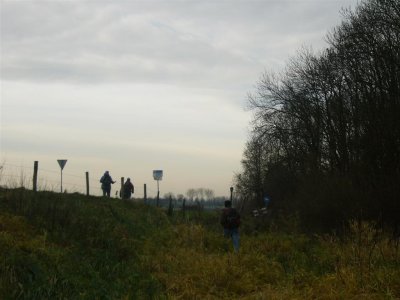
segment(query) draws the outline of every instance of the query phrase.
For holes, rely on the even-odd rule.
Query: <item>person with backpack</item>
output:
[[[134,193],[134,186],[130,179],[131,178],[127,178],[126,182],[124,183],[123,188],[122,198],[125,199],[130,199],[132,194]]]
[[[111,189],[111,185],[115,183],[115,181],[113,181],[111,175],[110,177],[109,171],[105,171],[104,175],[101,177],[100,182],[101,184],[102,182],[101,188],[103,192],[103,196],[105,196],[110,197]]]
[[[235,253],[239,251],[239,245],[240,239],[239,232],[240,220],[240,216],[236,209],[232,207],[232,201],[228,201],[230,200],[224,202],[224,208],[221,215],[220,222],[224,229],[224,236],[232,239],[232,240],[233,245]]]

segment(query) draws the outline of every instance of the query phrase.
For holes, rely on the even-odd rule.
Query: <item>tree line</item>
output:
[[[242,162],[243,171],[235,176],[236,191],[244,202],[244,207],[249,209],[261,205],[264,194],[270,195],[272,208],[286,215],[296,213],[305,227],[324,229],[340,228],[344,221],[355,218],[371,219],[396,228],[400,227],[400,51],[400,2],[396,0],[371,0],[360,3],[354,10],[342,10],[342,23],[325,36],[329,47],[315,54],[311,49],[302,49],[287,64],[285,70],[280,73],[265,72],[257,83],[255,91],[249,95],[248,104],[254,115],[251,125],[252,132],[245,149]]]

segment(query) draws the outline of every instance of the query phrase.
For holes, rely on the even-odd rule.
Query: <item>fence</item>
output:
[[[0,187],[17,188],[21,187],[37,191],[61,191],[60,169],[50,169],[40,168],[38,160],[32,166],[28,166],[20,164],[16,164],[3,162],[0,166]],[[103,195],[97,174],[94,180],[88,171],[84,172],[80,175],[62,171],[63,180],[62,180],[63,192],[84,194],[98,196]],[[146,199],[149,192],[154,194],[154,190],[148,189],[145,183],[142,190],[136,185],[134,196],[137,198]],[[116,180],[114,196],[119,197],[119,193],[124,177],[121,177],[121,184]]]
[[[20,164],[16,164],[3,162],[0,166],[0,187],[13,188],[19,188],[21,187],[35,191],[49,191],[60,192],[62,187],[62,192],[67,193],[77,193],[95,196],[99,196],[103,195],[98,175],[92,180],[88,171],[82,173],[81,175],[62,172],[62,186],[60,178],[60,169],[50,169],[40,168],[38,161],[35,161],[32,167]],[[144,183],[142,191],[139,186],[135,185],[135,189],[134,198],[144,200],[146,204],[177,210],[188,211],[194,210],[198,211],[205,210],[212,210],[223,207],[224,200],[215,200],[203,202],[199,202],[192,199],[176,199],[166,198],[164,199],[148,198],[148,194],[157,194],[157,191],[147,187]],[[121,177],[121,182],[115,179],[115,188],[111,196],[113,197],[120,198],[120,191],[124,182],[124,177]]]

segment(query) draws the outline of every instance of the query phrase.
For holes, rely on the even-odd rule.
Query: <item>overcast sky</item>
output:
[[[114,179],[132,177],[139,198],[143,196],[143,183],[147,184],[149,196],[155,196],[158,187],[152,177],[152,170],[164,169],[164,177],[160,184],[160,193],[185,194],[188,189],[201,187],[213,189],[216,195],[228,195],[234,174],[240,172],[240,162],[248,135],[251,112],[245,110],[247,94],[252,92],[262,72],[282,70],[287,62],[302,46],[310,46],[316,51],[326,46],[324,39],[328,31],[341,22],[340,8],[354,8],[358,0],[269,0],[143,1],[96,1],[39,1],[1,1],[1,162],[3,166],[2,180],[9,180],[16,169],[30,178],[34,161],[39,160],[39,179],[43,188],[59,188],[59,167],[56,160],[62,158],[69,159],[63,171],[65,189],[85,191],[84,172],[89,171],[91,180],[91,192],[96,195],[100,192],[98,180],[105,170],[109,170]]]

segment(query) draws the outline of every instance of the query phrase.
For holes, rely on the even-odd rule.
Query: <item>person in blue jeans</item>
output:
[[[232,202],[230,201],[225,201],[224,204],[224,209],[222,210],[220,222],[224,229],[224,236],[232,239],[232,240],[233,245],[235,253],[239,251],[240,238],[239,232],[240,220],[240,216],[236,209],[232,207]]]

